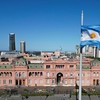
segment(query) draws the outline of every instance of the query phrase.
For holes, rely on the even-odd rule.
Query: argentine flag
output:
[[[92,46],[96,46],[100,51],[100,25],[97,25],[93,26],[81,26],[81,40],[80,47],[82,48],[87,45]]]

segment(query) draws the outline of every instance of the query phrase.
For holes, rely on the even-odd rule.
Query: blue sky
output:
[[[8,50],[9,48],[9,38],[8,40],[9,33],[13,32],[14,33],[16,34],[16,47],[18,51],[19,49],[19,47],[20,41],[24,40],[26,43],[27,50],[36,51],[36,50],[40,51],[44,51],[59,50],[61,47],[63,51],[75,51],[75,46],[80,43],[80,35],[81,15],[81,11],[84,10],[84,24],[87,25],[93,25],[100,24],[100,0],[0,0],[0,50]]]

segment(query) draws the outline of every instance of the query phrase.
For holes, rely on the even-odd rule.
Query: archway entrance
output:
[[[99,80],[97,78],[96,83],[96,85],[99,85]]]
[[[93,85],[95,85],[95,78],[93,81]]]
[[[62,81],[63,74],[59,72],[57,75],[57,84],[58,84],[62,83],[63,79]]]
[[[25,86],[25,79],[20,80],[22,79],[16,79],[15,81],[15,85],[18,86]]]
[[[16,79],[15,84],[18,85],[18,80],[17,81]]]

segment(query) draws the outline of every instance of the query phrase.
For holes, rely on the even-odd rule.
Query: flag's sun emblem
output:
[[[96,35],[97,34],[93,33],[91,34],[90,35],[90,36],[92,39],[96,37]]]

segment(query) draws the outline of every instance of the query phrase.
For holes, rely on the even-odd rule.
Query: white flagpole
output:
[[[79,100],[82,100],[82,48],[80,48],[80,66],[79,79]],[[81,25],[83,25],[83,12],[82,10],[81,19]]]

